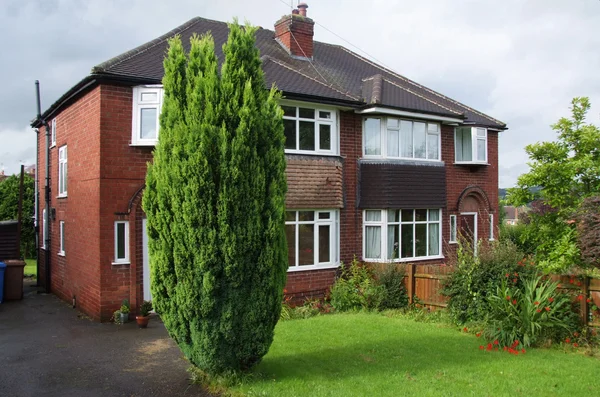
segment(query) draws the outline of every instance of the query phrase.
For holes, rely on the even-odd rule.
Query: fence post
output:
[[[414,300],[415,288],[415,265],[413,264],[408,264],[407,267],[407,278],[408,276],[407,285],[407,293],[408,291],[409,304],[413,304]]]
[[[587,301],[589,298],[589,277],[584,275],[582,286],[582,292],[583,298],[581,301],[581,311],[582,321],[583,325],[587,327],[589,322],[589,305]]]

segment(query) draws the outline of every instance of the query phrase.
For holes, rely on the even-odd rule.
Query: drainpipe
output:
[[[47,239],[44,241],[45,251],[45,293],[51,293],[50,272],[50,254],[49,256],[51,238],[49,225],[51,208],[50,207],[51,202],[50,195],[50,176],[49,172],[50,162],[49,158],[50,150],[50,133],[51,135],[50,127],[47,120],[41,118],[41,109],[40,96],[39,81],[36,80],[37,115],[37,119],[44,126],[46,139],[45,152],[45,217],[43,221],[43,225]],[[38,261],[38,268],[39,266],[39,259]]]

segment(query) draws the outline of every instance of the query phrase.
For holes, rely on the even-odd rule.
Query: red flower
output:
[[[515,340],[511,346],[513,348],[518,346],[519,342],[518,340]]]
[[[508,348],[505,346],[503,348],[504,351],[507,351]]]
[[[509,272],[508,274],[507,272],[505,276],[508,278],[510,276]]]
[[[583,294],[582,296],[581,294],[577,296],[577,300],[580,301],[583,299]]]
[[[496,345],[500,344],[499,343],[498,340],[494,340],[493,344]]]
[[[577,281],[577,285],[580,286],[583,284],[579,281],[578,283]]]
[[[479,347],[480,350],[483,350],[484,348],[483,344],[482,346],[481,344]]]
[[[512,304],[516,305],[517,304],[517,300],[515,298],[512,302]]]
[[[492,349],[492,344],[490,343],[488,343],[487,348],[488,351],[491,351]]]
[[[518,277],[518,273],[516,271],[514,274],[515,277]]]
[[[569,282],[571,284],[575,283],[574,282],[574,280],[572,277]]]
[[[589,298],[585,300],[587,301],[585,302],[590,303],[591,301],[591,299]]]
[[[540,302],[536,301],[534,303],[536,306],[540,304],[538,303]]]
[[[554,302],[554,298],[550,297],[549,299],[548,297],[548,301],[551,303]]]
[[[496,347],[495,346],[494,351],[498,351],[499,349],[500,348]]]
[[[546,307],[545,308],[546,311],[550,311],[550,307],[548,306]]]
[[[520,351],[524,354],[526,353],[526,350],[524,348]]]
[[[478,339],[481,335],[481,332],[477,332],[479,333],[476,333],[476,337],[478,337]]]
[[[576,337],[580,336],[579,335],[579,333],[578,332],[574,332],[573,336],[574,335]]]
[[[536,309],[536,312],[540,313],[542,311],[540,309]]]
[[[573,347],[578,347],[578,343],[573,343]]]
[[[567,337],[565,340],[566,343],[570,343],[571,339]]]
[[[468,328],[466,327],[464,327],[463,330],[463,332],[468,332]]]
[[[513,280],[513,283],[516,283],[517,281],[517,280],[515,277]]]
[[[511,297],[510,296],[506,296],[506,300],[509,301],[510,301]]]

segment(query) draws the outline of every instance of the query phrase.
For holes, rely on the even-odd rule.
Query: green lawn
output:
[[[404,395],[427,396],[591,396],[600,394],[600,381],[598,377],[599,359],[556,349],[530,349],[523,355],[514,356],[503,352],[485,352],[478,349],[482,341],[474,336],[440,324],[422,323],[403,318],[391,318],[378,314],[336,314],[307,319],[280,322],[270,351],[257,368],[254,375],[231,391],[254,396],[397,396]]]
[[[24,269],[24,275],[32,275],[37,278],[37,272],[36,259],[25,259],[26,263],[26,265]]]

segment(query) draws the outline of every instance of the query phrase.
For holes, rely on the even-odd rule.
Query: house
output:
[[[519,219],[520,215],[524,214],[528,210],[526,206],[514,207],[516,206],[504,206],[504,214],[505,212],[504,223],[507,225],[515,225],[519,223]]]
[[[288,185],[286,228],[289,251],[288,293],[295,299],[322,296],[332,283],[341,262],[348,263],[356,256],[370,262],[409,262],[417,264],[441,264],[454,249],[460,231],[474,240],[495,238],[496,230],[494,219],[498,213],[498,133],[507,128],[504,123],[404,77],[341,46],[314,41],[314,22],[306,16],[306,4],[299,4],[299,10],[276,21],[274,30],[258,29],[256,36],[268,88],[274,82],[283,93]],[[226,23],[196,17],[160,37],[98,65],[41,115],[48,122],[51,146],[49,150],[50,205],[40,199],[40,275],[53,292],[97,320],[108,320],[123,299],[129,299],[133,308],[151,295],[145,216],[141,206],[147,162],[152,161],[152,151],[160,135],[158,119],[161,110],[163,63],[168,38],[179,33],[185,46],[193,34],[213,33],[219,58],[229,30]],[[41,196],[45,191],[45,128],[40,120],[32,123],[38,130],[38,167]]]

